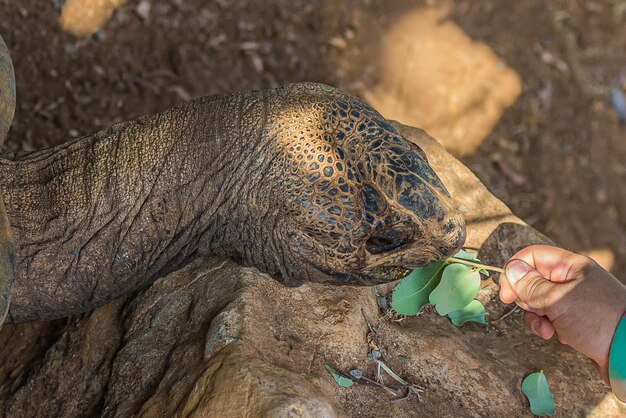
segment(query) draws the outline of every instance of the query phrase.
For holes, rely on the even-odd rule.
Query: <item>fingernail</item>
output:
[[[532,270],[532,267],[523,261],[515,259],[506,264],[505,270],[505,274],[509,282],[514,285],[516,283],[525,276],[528,272]]]

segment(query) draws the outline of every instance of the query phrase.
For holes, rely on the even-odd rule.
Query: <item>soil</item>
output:
[[[157,112],[189,98],[227,90],[267,88],[304,79],[332,84],[361,95],[377,80],[378,42],[399,17],[425,4],[420,1],[363,0],[359,1],[327,1],[277,0],[262,3],[246,0],[131,2],[120,8],[102,30],[87,39],[77,39],[59,29],[59,1],[24,0],[19,2],[1,1],[0,31],[12,54],[16,71],[19,104],[7,144],[9,151],[31,150],[60,143],[123,120]],[[464,160],[491,190],[508,204],[514,212],[562,246],[578,251],[602,250],[616,261],[611,269],[619,277],[626,278],[626,131],[604,95],[593,93],[593,87],[618,87],[626,80],[626,7],[623,1],[462,1],[452,3],[452,19],[473,39],[485,43],[522,78],[522,93],[475,153]]]
[[[189,98],[227,90],[267,88],[304,79],[332,84],[360,95],[377,80],[377,43],[397,18],[421,6],[425,2],[380,0],[328,1],[277,0],[262,3],[246,0],[131,2],[120,8],[102,30],[87,39],[77,39],[59,29],[59,1],[24,0],[19,2],[1,1],[0,31],[12,54],[16,70],[19,106],[7,144],[8,150],[31,150],[60,143],[123,120],[157,112]],[[616,259],[612,270],[618,277],[626,277],[626,129],[604,96],[589,91],[591,87],[618,87],[626,81],[626,7],[623,1],[462,1],[452,2],[452,18],[472,39],[484,42],[522,78],[522,93],[475,153],[464,160],[496,195],[506,202],[514,212],[562,246],[578,251],[603,250]]]

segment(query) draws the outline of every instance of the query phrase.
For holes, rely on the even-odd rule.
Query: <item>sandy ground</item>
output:
[[[401,18],[425,5],[436,5],[440,2],[372,0],[350,1],[270,1],[220,0],[209,2],[199,0],[131,1],[120,8],[102,30],[87,39],[77,39],[61,30],[59,24],[59,1],[0,1],[0,32],[11,51],[15,62],[19,104],[7,147],[11,151],[30,150],[57,144],[117,122],[162,110],[189,98],[225,90],[267,88],[303,79],[333,84],[363,96],[380,81],[385,63],[381,42]],[[605,94],[607,89],[623,87],[626,77],[626,10],[625,1],[464,1],[452,2],[450,20],[474,41],[484,42],[497,57],[520,76],[521,93],[464,162],[517,214],[563,246],[578,251],[593,251],[622,281],[626,278],[626,125],[621,125]],[[405,78],[414,77],[408,64]]]

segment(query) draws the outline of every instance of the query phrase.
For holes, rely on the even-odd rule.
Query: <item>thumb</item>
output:
[[[505,269],[505,275],[512,289],[519,299],[529,307],[535,310],[545,311],[549,309],[552,303],[554,293],[555,284],[543,277],[540,273],[527,263],[521,260],[513,259],[506,264]]]

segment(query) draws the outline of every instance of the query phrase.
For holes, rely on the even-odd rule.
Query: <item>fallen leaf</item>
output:
[[[530,408],[532,413],[537,416],[552,416],[555,412],[553,396],[549,390],[548,383],[543,371],[541,371],[527,376],[522,383],[522,392],[528,399],[530,403]]]
[[[353,385],[354,383],[351,379],[341,376],[334,371],[328,364],[324,364],[324,368],[329,372],[337,384],[342,387],[349,387]]]

